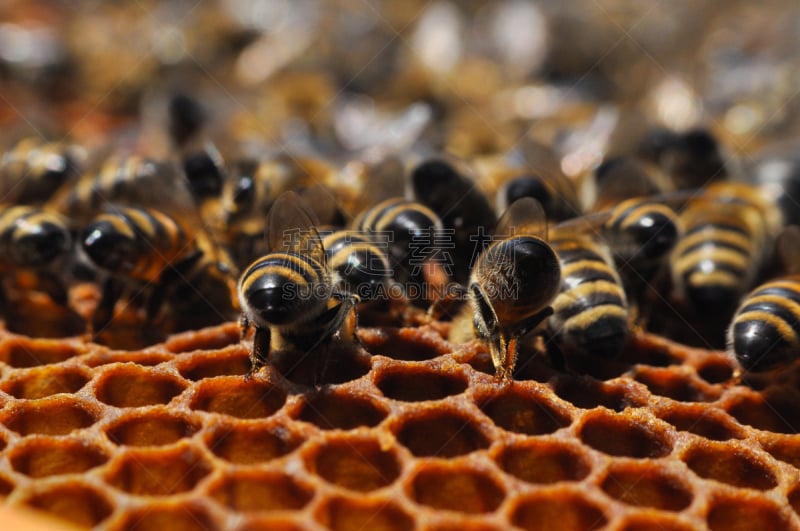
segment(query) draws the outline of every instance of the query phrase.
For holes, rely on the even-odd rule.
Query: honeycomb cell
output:
[[[448,352],[448,345],[442,341],[440,337],[433,332],[420,336],[413,328],[391,329],[385,328],[378,334],[370,334],[368,338],[363,338],[365,348],[372,354],[379,354],[396,360],[411,361],[422,361],[436,358]]]
[[[680,373],[667,369],[644,368],[636,372],[635,379],[645,385],[653,394],[670,398],[677,401],[686,402],[706,402],[718,399],[719,391],[696,380],[690,374]]]
[[[306,467],[313,473],[321,477],[330,483],[355,491],[369,492],[392,484],[399,476],[400,466],[396,452],[391,449],[382,449],[380,441],[370,438],[361,438],[350,437],[332,439],[316,447],[306,455]]]
[[[138,446],[158,446],[170,444],[183,438],[190,437],[199,429],[199,424],[191,421],[181,416],[179,416],[163,411],[151,411],[131,417],[127,416],[123,419],[116,422],[107,428],[106,433],[109,439],[117,445]]]
[[[641,458],[661,457],[669,454],[672,448],[671,440],[666,432],[652,423],[638,422],[628,417],[599,411],[597,414],[589,414],[579,431],[579,436],[584,443],[608,455]]]
[[[113,503],[103,494],[91,487],[77,483],[71,482],[50,487],[44,490],[38,490],[31,496],[22,500],[25,504],[54,514],[82,526],[91,527],[98,525],[112,513]]]
[[[220,503],[234,510],[244,512],[294,510],[298,510],[306,506],[313,496],[314,492],[311,487],[299,482],[290,475],[282,472],[270,472],[254,470],[240,470],[226,475],[209,486],[209,494]]]
[[[197,503],[185,502],[177,504],[161,504],[151,502],[146,506],[133,510],[126,514],[117,525],[110,526],[112,529],[122,531],[205,531],[221,528],[220,524],[214,520],[206,508]]]
[[[788,529],[792,527],[789,520],[777,505],[768,501],[760,499],[745,499],[732,497],[712,500],[707,516],[708,527],[713,531],[743,531],[757,529],[773,529],[777,530]]]
[[[567,414],[556,409],[547,403],[547,398],[526,390],[519,385],[512,388],[507,388],[495,394],[490,394],[476,398],[477,406],[499,427],[512,432],[533,435],[549,434],[571,423],[571,419]]]
[[[307,531],[309,526],[289,520],[285,515],[287,513],[265,513],[252,513],[248,515],[244,515],[240,523],[235,527],[235,531],[262,531],[266,530],[273,531]]]
[[[361,426],[374,427],[381,423],[388,413],[384,407],[376,400],[360,398],[326,390],[322,391],[304,400],[297,415],[299,420],[311,423],[324,430],[337,429],[348,430]]]
[[[75,393],[89,381],[90,377],[86,370],[80,367],[42,367],[29,370],[21,374],[15,374],[13,378],[3,383],[2,389],[13,397],[20,399],[38,399],[61,393]]]
[[[29,368],[59,363],[82,354],[81,350],[66,342],[50,340],[28,340],[20,338],[6,341],[0,345],[0,360],[15,368]]]
[[[634,515],[628,516],[620,528],[620,531],[651,531],[655,530],[662,531],[692,531],[696,529],[696,526],[691,525],[679,520],[677,517],[673,517],[662,515],[651,514],[644,515]]]
[[[554,390],[558,396],[579,408],[592,409],[601,406],[619,412],[627,408],[642,405],[642,400],[628,393],[625,388],[610,385],[604,382],[590,378],[568,377],[561,377],[556,380]]]
[[[511,513],[511,520],[514,525],[520,528],[531,531],[558,529],[560,531],[580,531],[597,529],[606,525],[607,519],[600,507],[580,493],[576,492],[559,490],[553,491],[548,490],[529,495],[517,501]]]
[[[246,351],[240,350],[225,352],[225,355],[204,356],[200,355],[191,356],[188,360],[180,362],[178,366],[179,373],[185,378],[192,381],[198,381],[219,376],[225,376],[242,375],[246,374],[249,369],[250,365],[249,357]]]
[[[0,476],[0,496],[6,496],[14,490],[15,486],[14,482],[10,479],[4,476]]]
[[[769,466],[759,458],[748,451],[721,443],[717,443],[713,445],[709,444],[699,445],[690,449],[682,456],[685,463],[698,475],[704,478],[711,479],[737,487],[765,490],[775,487],[778,483]]]
[[[495,510],[502,502],[505,496],[502,485],[486,472],[468,467],[461,463],[450,466],[436,465],[419,470],[412,479],[410,495],[417,503],[437,509],[472,514],[488,513]]]
[[[712,384],[720,384],[728,381],[733,377],[734,369],[730,362],[720,359],[710,359],[697,368],[697,374],[704,380]]]
[[[99,400],[109,405],[122,408],[147,406],[157,404],[166,404],[183,391],[186,386],[184,382],[174,377],[134,365],[130,364],[116,367],[103,374],[97,383],[96,396]]]
[[[503,447],[495,460],[504,471],[526,482],[537,484],[547,484],[562,481],[579,481],[588,475],[591,469],[582,448],[576,445],[553,441],[528,440]]]
[[[800,410],[797,406],[798,396],[786,396],[787,394],[760,393],[740,396],[728,406],[728,412],[741,423],[762,430],[773,432],[791,434],[800,433]]]
[[[315,517],[325,527],[334,531],[353,531],[360,530],[389,531],[410,531],[415,529],[414,518],[392,501],[355,499],[342,497],[335,497],[326,501],[320,509],[316,512]]]
[[[238,325],[233,324],[230,324],[218,327],[212,327],[180,334],[170,337],[165,343],[165,348],[172,353],[185,353],[198,350],[213,351],[221,350],[231,345],[238,344],[240,341]]]
[[[488,448],[490,441],[473,420],[464,415],[444,410],[440,410],[432,413],[406,419],[402,423],[397,430],[396,437],[401,444],[410,450],[412,454],[418,457],[441,457],[450,458],[466,454],[478,450]]]
[[[193,410],[197,410],[228,415],[238,418],[247,419],[253,419],[269,417],[275,413],[284,405],[286,398],[285,392],[271,383],[253,378],[249,380],[235,376],[216,378],[200,382],[197,386],[191,401],[190,406]]]
[[[133,495],[164,496],[192,490],[198,482],[211,472],[211,466],[194,448],[186,444],[171,447],[154,449],[132,449],[117,457],[112,463],[106,477],[108,484]]]
[[[287,454],[294,450],[301,442],[297,437],[281,426],[267,425],[254,425],[249,424],[228,424],[216,426],[206,439],[206,444],[213,453],[219,457],[235,464],[251,464],[267,462]]]
[[[762,443],[765,450],[778,460],[788,463],[796,468],[800,469],[800,440],[792,436],[786,436],[782,438],[772,437]]]
[[[719,441],[741,438],[741,429],[731,418],[717,410],[693,407],[684,409],[673,408],[660,415],[662,419],[680,430],[692,433],[708,439]]]
[[[33,478],[38,478],[66,474],[81,473],[104,464],[108,460],[108,456],[100,449],[77,439],[47,438],[42,437],[28,440],[9,451],[8,457],[14,470]]]
[[[690,485],[684,480],[677,476],[663,472],[659,467],[648,464],[628,464],[613,467],[608,471],[600,486],[609,496],[629,505],[648,507],[670,511],[680,511],[688,506],[694,497]]]
[[[38,434],[51,435],[63,435],[93,425],[97,420],[94,414],[81,402],[69,396],[55,396],[50,398],[19,404],[15,408],[4,411],[0,416],[0,421],[10,429],[22,435]]]
[[[376,385],[387,398],[408,402],[415,402],[435,400],[462,393],[467,387],[467,383],[463,375],[447,374],[442,372],[422,368],[410,367],[400,369],[386,370],[380,373]]]

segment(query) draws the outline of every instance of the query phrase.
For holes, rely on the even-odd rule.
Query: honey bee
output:
[[[18,272],[29,271],[35,273],[38,286],[49,295],[52,300],[63,307],[67,307],[67,293],[63,271],[71,257],[73,238],[66,220],[57,214],[36,206],[18,205],[0,205],[0,275],[4,276]],[[0,285],[0,308],[5,304],[5,292]]]
[[[450,247],[452,242],[440,242],[448,237],[441,220],[433,210],[420,203],[397,197],[385,200],[359,214],[353,222],[353,228],[370,236],[374,243],[386,244],[388,257],[394,279],[405,286],[407,298],[413,302],[422,303],[428,296],[426,276],[429,266],[447,268],[452,262],[452,258],[448,256],[444,245]]]
[[[384,250],[375,245],[369,237],[354,231],[339,230],[326,235],[322,241],[329,270],[333,273],[335,290],[340,292],[355,294],[361,302],[368,302],[376,300],[387,293],[389,283],[391,279],[391,271],[388,258]]]
[[[797,359],[800,354],[800,275],[798,269],[800,262],[800,227],[792,225],[785,228],[780,235],[777,245],[785,270],[785,274],[760,285],[742,299],[727,332],[727,350],[734,357],[741,368],[748,372],[764,372],[784,366]]]
[[[561,285],[561,270],[558,258],[552,247],[542,238],[535,234],[541,231],[539,221],[543,215],[540,204],[530,198],[524,198],[512,204],[502,216],[495,230],[495,235],[505,235],[504,239],[494,241],[478,256],[472,271],[468,287],[469,304],[473,314],[473,325],[476,336],[488,343],[497,379],[512,379],[516,361],[518,339],[535,328],[553,313],[551,303],[558,293]]]
[[[80,173],[82,165],[86,157],[85,151],[77,146],[62,142],[49,142],[34,138],[26,138],[21,140],[10,150],[3,154],[0,164],[0,195],[4,202],[20,204],[42,204],[52,197],[64,184],[75,179]]]
[[[238,292],[242,314],[240,322],[243,337],[252,325],[255,330],[248,377],[265,365],[270,351],[289,351],[309,354],[320,346],[327,347],[333,341],[355,341],[353,328],[348,325],[348,319],[358,302],[358,296],[335,289],[334,280],[328,266],[324,247],[311,214],[307,211],[298,195],[293,192],[286,192],[278,197],[270,210],[268,226],[269,253],[253,262],[245,269],[238,282]],[[328,360],[326,355],[317,366],[316,383],[322,382]]]
[[[696,128],[681,133],[661,128],[657,128],[650,131],[642,140],[636,152],[639,156],[660,166],[671,179],[675,189],[695,189],[714,181],[726,178],[730,171],[718,141],[708,129]]]
[[[674,187],[669,177],[659,168],[652,163],[635,157],[620,156],[608,159],[595,169],[595,197],[592,208],[593,211],[600,211],[612,208],[622,201],[636,197],[643,197],[660,196],[673,191]]]

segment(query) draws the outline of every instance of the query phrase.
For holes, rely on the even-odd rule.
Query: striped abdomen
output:
[[[194,243],[189,237],[183,227],[172,217],[153,209],[120,207],[96,217],[84,230],[81,238],[84,251],[97,266],[110,272],[138,280],[151,281],[157,280],[165,267],[187,256],[196,249]]]
[[[560,337],[563,343],[587,353],[610,358],[619,352],[627,336],[629,327],[626,296],[619,277],[606,251],[596,242],[588,238],[576,237],[550,240],[551,244],[560,258],[562,274],[561,291],[553,303],[554,312],[549,321],[549,327],[554,334]]]
[[[649,264],[661,260],[676,246],[680,233],[678,217],[672,209],[665,205],[636,198],[622,202],[613,209],[610,218],[606,221],[604,233],[617,259],[623,262],[635,264]]]
[[[260,327],[278,326],[287,328],[311,321],[324,310],[332,295],[330,279],[324,265],[311,257],[292,252],[274,252],[256,260],[244,272],[240,278],[238,288],[241,307],[247,318]]]
[[[357,295],[361,301],[375,300],[391,277],[391,270],[387,256],[388,248],[383,249],[374,243],[366,236],[353,231],[336,231],[326,236],[323,240],[323,244],[326,254],[328,268],[337,276],[335,283],[337,289],[343,292]]]
[[[746,297],[737,311],[728,332],[728,348],[732,351],[742,368],[749,371],[764,371],[787,363],[800,356],[800,276],[791,276],[762,284]]]
[[[59,258],[69,252],[73,240],[65,220],[59,215],[31,206],[0,205],[0,269],[19,268],[42,268],[52,264]]]
[[[7,201],[23,204],[39,204],[49,199],[65,182],[78,175],[82,157],[79,149],[61,142],[47,142],[37,138],[26,138],[17,143],[12,149],[4,154],[0,163],[0,191]]]

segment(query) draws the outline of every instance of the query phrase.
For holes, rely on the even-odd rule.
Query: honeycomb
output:
[[[36,508],[81,526],[115,530],[276,529],[392,530],[583,529],[800,529],[800,453],[797,372],[788,372],[779,383],[736,382],[732,361],[722,352],[690,349],[649,333],[638,334],[615,368],[603,367],[604,375],[556,372],[532,350],[521,353],[519,379],[502,383],[495,380],[487,348],[477,341],[458,346],[447,343],[444,324],[360,329],[362,347],[348,360],[333,359],[323,387],[309,386],[303,371],[281,374],[272,364],[249,380],[243,376],[248,369],[249,340],[240,341],[238,327],[233,323],[172,336],[167,341],[142,350],[124,351],[77,340],[34,339],[6,332],[0,333],[0,446],[0,491],[12,505]]]

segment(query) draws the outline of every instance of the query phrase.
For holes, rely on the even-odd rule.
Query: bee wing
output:
[[[800,273],[800,226],[794,225],[790,225],[783,228],[777,239],[776,245],[778,254],[782,264],[787,273],[792,274],[796,274]]]
[[[657,169],[641,163],[631,157],[619,157],[605,162],[598,167],[595,173],[595,177],[597,181],[597,195],[595,204],[605,208],[619,201],[635,197],[641,197],[659,195],[669,192],[671,188],[666,176]]]
[[[337,201],[329,188],[320,182],[310,187],[300,190],[299,194],[307,209],[316,215],[319,225],[317,226],[332,226],[336,224],[336,219],[340,211]]]
[[[510,237],[516,235],[532,235],[543,239],[547,239],[547,225],[545,212],[541,204],[536,199],[529,197],[524,197],[515,201],[508,207],[500,218],[495,228],[494,235],[504,237]]]
[[[267,238],[270,251],[291,251],[311,257],[321,263],[325,263],[325,254],[320,236],[316,228],[319,223],[314,213],[310,212],[299,195],[289,190],[280,195],[274,202],[268,215]]]

